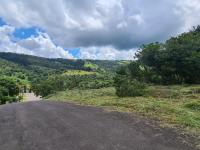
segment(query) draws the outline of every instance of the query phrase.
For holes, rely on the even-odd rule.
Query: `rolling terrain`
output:
[[[27,78],[28,81],[34,82],[38,80],[41,80],[46,79],[48,75],[55,74],[60,74],[66,71],[67,70],[80,70],[92,72],[93,71],[97,71],[106,72],[111,74],[114,73],[117,68],[122,64],[125,64],[129,61],[122,61],[100,60],[80,60],[60,59],[62,58],[55,59],[51,59],[34,56],[21,54],[10,53],[0,52],[0,73],[1,75],[10,76],[23,77]]]

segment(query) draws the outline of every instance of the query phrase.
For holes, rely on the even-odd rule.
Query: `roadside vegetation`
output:
[[[114,80],[115,80],[116,95],[121,96],[140,96],[145,94],[145,85],[151,84],[164,85],[169,85],[192,84],[200,84],[200,25],[189,32],[188,33],[184,33],[178,36],[179,37],[174,37],[166,41],[166,43],[153,43],[144,45],[140,48],[136,54],[136,60],[125,66],[123,66],[118,70]]]
[[[19,94],[22,93],[23,90],[25,90],[25,86],[27,85],[26,81],[15,77],[0,77],[0,104],[4,104],[8,103],[17,102],[23,99],[22,95]]]
[[[106,72],[96,72],[92,71],[88,72],[89,71],[74,70],[70,70],[60,75],[53,75],[48,77],[47,80],[41,81],[40,83],[36,84],[32,84],[32,89],[36,95],[39,95],[44,97],[54,93],[58,91],[69,90],[77,88],[80,89],[96,89],[113,86],[113,75],[111,74],[106,74]]]
[[[55,100],[60,101],[71,102],[79,104],[89,105],[102,107],[114,110],[125,112],[133,112],[137,113],[141,115],[147,116],[160,122],[161,125],[173,127],[181,127],[194,134],[200,134],[200,117],[199,119],[200,113],[200,85],[187,86],[189,85],[177,85],[175,86],[148,86],[145,91],[145,95],[136,97],[120,97],[116,96],[114,88],[106,88],[96,89],[82,90],[78,89],[68,90],[56,93],[47,97],[50,100]]]

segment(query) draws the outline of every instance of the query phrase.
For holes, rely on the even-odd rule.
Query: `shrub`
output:
[[[125,78],[121,83],[120,85],[116,86],[116,95],[120,97],[133,96],[140,96],[144,95],[145,91],[145,84],[142,83],[136,80],[127,81]]]
[[[23,96],[21,95],[18,96],[18,101],[21,101],[23,98]]]
[[[13,97],[7,96],[2,96],[1,99],[1,104],[6,104],[6,102],[10,102],[9,103],[13,102]]]
[[[116,91],[116,95],[120,97],[133,96],[141,96],[145,94],[144,74],[144,69],[139,63],[133,62],[126,66],[123,66],[117,70],[116,75],[114,79],[114,84]]]
[[[185,105],[185,107],[190,109],[194,111],[200,111],[200,101],[196,102],[198,101],[194,102],[188,103]]]

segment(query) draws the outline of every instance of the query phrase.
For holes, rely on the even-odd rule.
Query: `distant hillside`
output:
[[[40,79],[41,80],[45,79],[47,75],[54,74],[58,74],[66,71],[67,70],[75,70],[94,71],[102,71],[110,73],[113,73],[121,64],[126,63],[127,63],[127,61],[123,61],[101,60],[83,60],[62,59],[60,58],[56,59],[52,59],[40,57],[21,54],[10,53],[0,52],[0,71],[1,75],[12,76],[16,76],[21,78],[25,78],[25,77],[29,80],[33,82]]]

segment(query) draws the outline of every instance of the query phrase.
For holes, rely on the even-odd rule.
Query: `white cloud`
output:
[[[135,58],[133,58],[137,49],[124,50],[118,51],[120,50],[117,50],[111,46],[106,46],[108,47],[95,47],[81,48],[80,51],[80,58],[88,59],[92,59],[109,60],[132,60]]]
[[[122,28],[126,28],[128,26],[126,21],[122,21],[124,22],[119,23],[117,26],[118,29]]]
[[[152,1],[138,0],[55,0],[43,0],[39,2],[34,0],[1,0],[0,11],[0,15],[8,22],[15,26],[38,26],[45,30],[54,40],[57,43],[63,47],[68,48],[76,47],[107,46],[111,45],[117,49],[127,49],[127,50],[145,43],[164,40],[180,32],[187,22],[188,26],[195,24],[191,16],[197,16],[195,13],[200,10],[200,8],[196,7],[200,2],[197,0],[193,0],[196,2],[191,2],[191,0],[181,0],[168,1],[170,0],[156,0]],[[177,11],[187,11],[188,15],[182,16]],[[199,14],[195,22],[200,22]]]
[[[175,11],[181,18],[182,19],[184,20],[184,24],[182,28],[182,31],[186,31],[190,29],[191,29],[192,26],[195,26],[200,25],[200,1],[198,0],[178,0],[177,3],[177,9]]]
[[[17,41],[14,42],[11,35],[13,32],[15,28],[11,26],[6,25],[1,27],[0,28],[0,51],[6,52],[10,52],[21,53],[39,56],[43,57],[54,58],[61,58],[59,57],[66,58],[72,58],[74,57],[62,48],[54,44],[48,35],[48,34],[40,32],[38,37],[31,37]]]
[[[118,50],[125,55],[126,50],[128,55],[131,48],[132,49],[146,43],[158,41],[163,41],[182,32],[187,31],[193,26],[200,24],[200,0],[156,0],[152,1],[148,0],[55,0],[44,0],[40,1],[32,0],[1,0],[0,11],[0,17],[10,24],[15,27],[26,27],[37,26],[44,30],[53,41],[61,47],[55,47],[51,49],[60,49],[61,53],[55,55],[58,56],[63,55],[63,48],[71,49],[75,47],[83,47],[83,49],[88,50],[88,47],[96,47],[103,52],[107,51],[103,49],[110,46],[117,51]],[[31,43],[30,45],[34,43],[34,40],[30,42],[25,41],[20,43]],[[117,52],[113,51],[114,54],[109,57],[116,57]],[[20,44],[20,47],[27,46],[27,44]],[[39,40],[45,41],[48,43],[44,37]],[[43,56],[45,52],[38,50]],[[87,51],[83,54],[86,55]],[[119,55],[117,59],[121,56]]]

